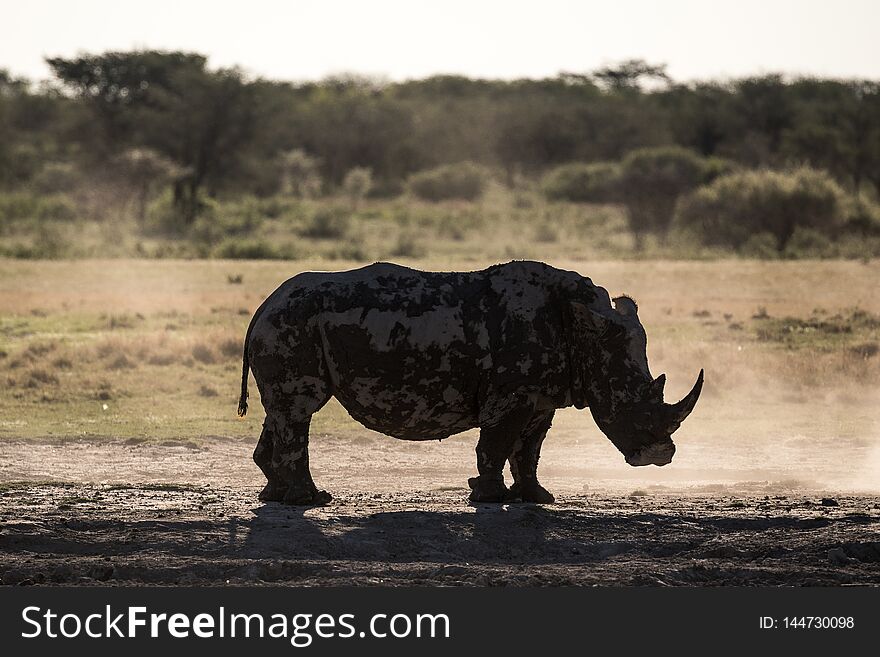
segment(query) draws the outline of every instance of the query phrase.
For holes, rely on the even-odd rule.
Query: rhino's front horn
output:
[[[701,369],[695,384],[690,392],[681,400],[674,404],[667,405],[670,430],[670,432],[675,431],[688,416],[692,411],[700,395],[704,379],[704,371]]]

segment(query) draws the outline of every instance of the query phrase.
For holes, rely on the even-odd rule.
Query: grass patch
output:
[[[232,271],[242,276],[242,284],[228,284],[229,262],[162,260],[32,262],[0,259],[0,351],[0,381],[8,392],[0,397],[0,439],[136,439],[152,444],[168,441],[200,441],[211,435],[257,440],[263,417],[256,384],[250,379],[251,413],[239,420],[235,404],[240,386],[242,341],[253,311],[280,283],[302,270],[349,268],[357,262],[317,260],[284,265],[274,262],[240,261]],[[875,293],[880,263],[759,261],[688,262],[567,259],[542,256],[553,265],[583,272],[614,295],[629,291],[639,302],[639,314],[647,330],[649,360],[653,373],[668,373],[667,400],[684,394],[700,366],[706,368],[706,384],[698,412],[709,415],[750,402],[762,406],[775,398],[808,399],[798,407],[811,419],[811,409],[845,408],[863,413],[862,399],[880,389],[880,301]],[[494,263],[495,258],[472,256],[470,236],[455,259],[424,255],[407,264],[430,270],[474,270]],[[333,399],[311,423],[317,441],[322,434],[357,434],[361,429]],[[439,205],[425,215],[432,221],[435,212],[454,217],[479,235],[484,229],[471,223],[467,211]],[[377,230],[399,225],[395,218],[380,213],[368,220]],[[498,240],[533,242],[531,228],[518,235],[498,235]],[[110,328],[112,316],[130,318],[131,329]],[[410,215],[403,221],[410,229],[425,217]],[[564,238],[547,248],[578,247]],[[836,399],[856,399],[847,407]],[[810,293],[800,293],[807,280]],[[839,420],[855,427],[853,418]]]
[[[760,323],[755,332],[758,339],[762,341],[780,343],[793,348],[801,348],[808,346],[823,348],[833,348],[844,344],[865,356],[873,354],[871,344],[876,346],[876,342],[869,342],[862,345],[850,344],[880,332],[880,316],[858,308],[854,308],[829,316],[814,314],[805,318],[788,316],[781,318],[760,318]]]

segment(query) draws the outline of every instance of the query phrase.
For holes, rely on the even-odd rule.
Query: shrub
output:
[[[239,339],[228,338],[220,341],[217,348],[222,355],[226,357],[236,357],[241,355],[242,349],[242,345]]]
[[[644,233],[656,232],[663,238],[671,225],[677,200],[683,194],[696,188],[705,182],[709,176],[714,174],[714,167],[710,167],[705,159],[693,152],[679,147],[641,148],[628,154],[620,164],[619,191],[621,200],[626,206],[630,228],[636,240],[636,246],[640,249]]]
[[[295,256],[290,249],[282,249],[263,239],[242,237],[240,238],[227,238],[214,248],[213,255],[218,258],[235,259],[287,259]]]
[[[53,195],[40,198],[36,205],[36,219],[42,221],[50,220],[59,221],[71,221],[77,218],[79,210],[76,204],[68,197],[61,195]]]
[[[48,194],[70,192],[82,183],[82,174],[72,163],[62,162],[47,162],[34,177],[31,183],[31,188],[41,194]]]
[[[880,206],[872,203],[862,198],[856,198],[851,200],[846,211],[846,217],[844,225],[844,230],[848,233],[865,237],[876,236],[880,236]]]
[[[432,202],[437,202],[447,200],[458,200],[473,201],[479,199],[484,193],[489,180],[489,176],[485,168],[470,162],[462,162],[454,164],[448,164],[414,174],[408,179],[408,187],[411,192],[420,199]]]
[[[340,239],[346,235],[350,226],[350,216],[348,212],[340,208],[329,207],[329,208],[318,208],[307,223],[301,230],[302,236],[318,239]]]
[[[146,213],[145,222],[152,232],[167,234],[174,234],[183,232],[187,222],[179,208],[175,206],[172,193],[169,189],[148,205]]]
[[[537,226],[535,230],[534,239],[536,242],[543,243],[553,243],[559,241],[559,232],[551,225],[547,223],[542,223]]]
[[[726,159],[718,157],[709,157],[703,160],[703,169],[702,184],[709,184],[721,176],[733,174],[740,168],[736,163]]]
[[[207,365],[215,363],[216,361],[214,353],[209,346],[203,343],[196,343],[192,348],[192,357],[199,362]]]
[[[426,256],[426,250],[416,236],[408,232],[404,232],[399,235],[396,243],[391,252],[391,256],[416,258]]]
[[[610,162],[596,162],[594,163],[570,163],[551,170],[544,178],[542,182],[543,194],[550,200],[593,203],[607,203],[616,201],[620,174],[620,166]]]
[[[778,258],[779,254],[777,248],[776,239],[770,232],[760,232],[749,237],[742,245],[739,249],[740,254],[747,257],[763,259],[771,259]]]
[[[40,196],[19,192],[0,195],[0,224],[26,220],[35,221],[53,220],[58,221],[69,221],[75,219],[78,214],[78,209],[75,203],[69,198],[63,195],[56,195]]]
[[[56,222],[43,221],[39,222],[31,246],[20,245],[9,253],[15,257],[30,259],[56,259],[70,255],[70,245],[64,233]]]
[[[346,173],[343,183],[343,190],[353,207],[357,208],[360,203],[366,195],[370,192],[372,185],[372,173],[370,168],[355,167]]]
[[[115,172],[125,180],[131,192],[132,199],[135,204],[137,220],[142,223],[146,220],[148,203],[157,188],[183,175],[184,171],[171,160],[159,153],[149,148],[133,148],[125,151],[114,159]]]
[[[837,254],[834,243],[824,234],[814,228],[804,227],[796,227],[785,247],[784,255],[789,258],[826,258],[833,257]]]
[[[198,217],[190,229],[190,235],[196,243],[207,244],[215,244],[227,237],[253,234],[259,229],[264,220],[262,204],[258,200],[251,197],[247,197],[238,202],[219,205],[211,212],[207,212]]]
[[[320,160],[309,155],[303,149],[295,149],[282,154],[280,159],[281,177],[281,194],[290,195],[302,198],[315,198],[320,194],[322,182],[319,172]]]
[[[846,198],[844,192],[827,173],[807,168],[801,168],[786,172],[764,170],[741,172],[720,177],[711,184],[696,191],[681,201],[676,216],[676,224],[697,234],[704,244],[738,248],[745,244],[753,235],[764,232],[774,235],[777,252],[783,251],[797,228],[811,228],[828,234],[843,223]]]

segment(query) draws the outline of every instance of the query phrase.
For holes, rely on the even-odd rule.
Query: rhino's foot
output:
[[[555,502],[555,496],[547,490],[536,481],[530,481],[525,483],[517,482],[511,486],[508,497],[509,501],[518,501],[542,504],[551,504]]]
[[[287,505],[306,506],[320,506],[328,504],[332,499],[331,495],[325,491],[319,490],[314,487],[308,488],[290,487],[283,496],[282,502]]]
[[[258,499],[262,501],[268,502],[272,501],[279,502],[283,500],[288,490],[287,486],[269,481],[259,494]]]
[[[490,479],[481,476],[469,478],[468,483],[471,489],[471,493],[469,498],[471,502],[477,502],[498,503],[503,502],[507,499],[509,491],[502,479]]]

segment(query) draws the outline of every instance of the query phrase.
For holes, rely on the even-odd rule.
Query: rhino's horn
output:
[[[695,384],[689,393],[683,399],[676,403],[667,405],[670,429],[674,432],[692,411],[700,395],[702,389],[704,378],[704,371],[701,369]]]

